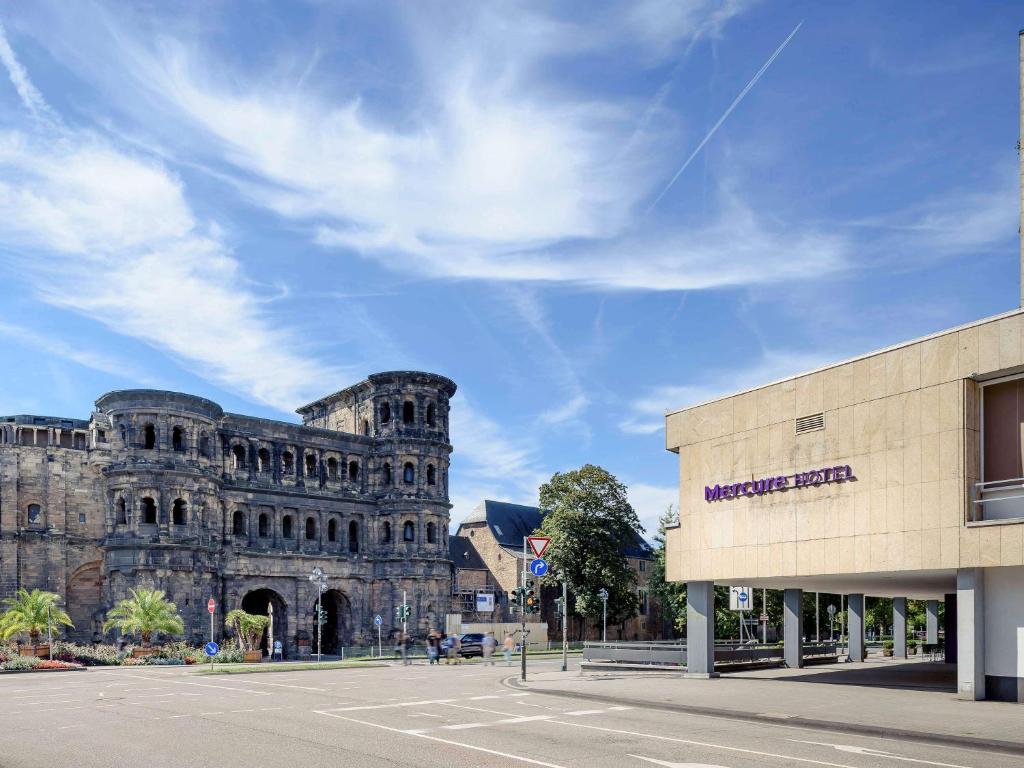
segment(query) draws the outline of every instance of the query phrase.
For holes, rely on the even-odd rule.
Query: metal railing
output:
[[[653,642],[626,642],[614,643],[584,642],[583,660],[622,663],[677,666],[685,667],[687,663],[687,647],[685,642],[675,641],[657,641]],[[715,664],[724,666],[764,664],[781,664],[783,660],[783,648],[781,644],[772,645],[756,644],[716,644],[714,651]],[[822,660],[839,657],[838,644],[831,642],[821,643],[804,643],[802,647],[803,658],[809,660]]]

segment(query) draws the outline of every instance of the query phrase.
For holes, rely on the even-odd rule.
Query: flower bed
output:
[[[119,650],[116,646],[108,644],[90,645],[56,641],[53,650],[53,660],[69,666],[59,668],[73,668],[97,666],[160,666],[193,665],[210,661],[202,648],[195,648],[183,641],[173,642],[147,649],[148,655],[135,656],[135,646],[127,646]],[[19,656],[19,648],[0,643],[0,669],[13,669],[22,670],[38,668],[37,663],[50,660],[31,656]],[[243,662],[243,652],[235,640],[231,639],[224,642],[219,653],[213,660],[216,664]],[[53,669],[58,668],[49,664],[46,668]]]

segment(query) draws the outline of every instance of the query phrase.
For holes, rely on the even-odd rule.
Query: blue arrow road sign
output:
[[[548,564],[544,559],[538,558],[532,561],[530,565],[530,571],[535,576],[542,577],[548,572]]]
[[[375,615],[374,620],[374,624],[377,626],[381,626],[383,622],[382,617],[379,615]]]
[[[204,650],[207,655],[211,657],[217,655],[219,651],[219,646],[216,642],[212,641],[205,644]]]
[[[739,599],[741,603],[746,603],[748,599],[748,593],[744,591],[739,593]]]

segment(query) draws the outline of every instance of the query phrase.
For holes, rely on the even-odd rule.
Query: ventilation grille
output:
[[[824,429],[824,413],[819,413],[797,418],[795,429],[796,434],[800,434]]]

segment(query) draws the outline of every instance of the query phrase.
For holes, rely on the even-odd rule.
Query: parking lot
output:
[[[837,734],[664,711],[655,708],[588,701],[509,687],[505,680],[517,671],[500,663],[492,668],[476,664],[432,667],[424,665],[233,675],[199,675],[191,668],[92,669],[81,673],[8,675],[0,677],[0,764],[5,768],[36,766],[341,766],[585,766],[702,765],[736,767],[803,765],[861,768],[907,763],[970,768],[1020,766],[1020,756]],[[557,660],[533,663],[534,670],[556,671]]]

